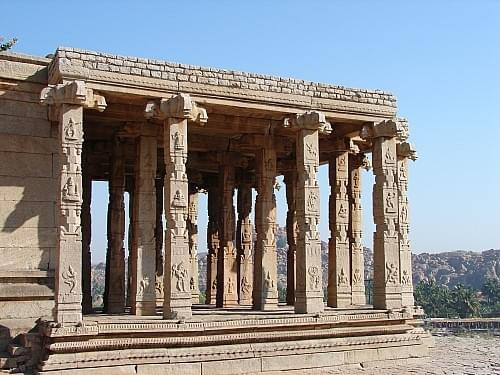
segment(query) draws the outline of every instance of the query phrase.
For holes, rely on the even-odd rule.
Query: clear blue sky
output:
[[[500,1],[420,1],[411,3],[400,1],[219,1],[84,1],[11,1],[2,2],[2,22],[0,34],[20,39],[13,51],[39,55],[53,53],[58,46],[76,47],[127,55],[149,57],[179,62],[277,75],[365,88],[379,88],[393,92],[398,98],[399,114],[408,118],[411,124],[411,140],[416,146],[420,157],[410,169],[411,238],[414,252],[462,249],[477,250],[500,247],[500,170],[498,158],[500,133]],[[96,260],[103,259],[106,192],[100,185],[93,195],[103,203],[94,206],[94,249]],[[368,210],[365,220],[365,243],[371,245],[373,227],[367,222],[371,220]],[[323,203],[328,198],[326,172],[323,168],[320,174]],[[285,203],[281,192],[278,197],[280,223],[284,223]],[[325,211],[322,216],[321,234],[324,239],[329,237]],[[371,188],[367,175],[365,187],[365,209],[368,204]],[[206,217],[201,211],[200,223],[206,223]]]

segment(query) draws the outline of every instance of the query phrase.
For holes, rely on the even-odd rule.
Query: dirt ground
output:
[[[405,364],[391,364],[385,363],[377,366],[366,368],[323,369],[292,371],[288,371],[285,375],[344,375],[348,374],[359,375],[402,375],[407,374],[440,375],[493,375],[500,374],[500,337],[489,335],[471,335],[467,336],[434,336],[435,347],[431,349],[431,357]]]

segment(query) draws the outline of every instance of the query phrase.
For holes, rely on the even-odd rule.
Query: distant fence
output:
[[[426,328],[429,328],[438,330],[461,331],[500,331],[500,318],[481,318],[459,319],[448,319],[435,318],[431,319],[426,319],[424,324]]]

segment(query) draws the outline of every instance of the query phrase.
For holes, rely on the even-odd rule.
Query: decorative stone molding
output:
[[[287,128],[293,128],[313,130],[318,130],[322,134],[329,134],[333,131],[331,125],[326,119],[324,113],[317,111],[308,111],[301,114],[298,114],[293,117],[289,117],[284,119],[283,126]]]
[[[145,117],[150,118],[155,117],[163,120],[169,118],[187,119],[191,121],[199,123],[200,125],[204,125],[208,120],[207,110],[197,105],[197,103],[192,100],[189,94],[181,93],[168,99],[163,98],[158,101],[152,101],[147,103],[145,111]]]
[[[389,120],[384,120],[380,122],[363,126],[360,135],[362,139],[370,139],[383,137],[390,138],[396,137],[400,140],[405,140],[408,136],[408,128],[406,120],[402,119],[393,119]]]

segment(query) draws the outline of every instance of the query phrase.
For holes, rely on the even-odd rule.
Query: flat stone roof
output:
[[[247,91],[255,91],[304,97],[329,99],[396,108],[396,98],[390,93],[380,90],[359,89],[329,84],[320,83],[296,79],[222,69],[182,64],[153,59],[117,55],[73,48],[59,47],[56,52],[54,60],[58,60],[59,65],[71,66],[75,68],[86,68],[90,70],[117,73],[148,78],[155,78],[159,79],[232,89],[243,89]]]

